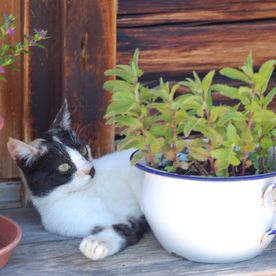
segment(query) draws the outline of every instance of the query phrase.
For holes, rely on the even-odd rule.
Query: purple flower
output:
[[[0,74],[5,74],[5,68],[2,66],[0,66]]]
[[[42,29],[40,30],[35,30],[35,33],[39,35],[41,37],[39,38],[46,39],[47,37],[47,31]]]
[[[13,35],[14,33],[14,29],[10,27],[8,28],[6,29],[8,30],[6,30],[9,35]]]

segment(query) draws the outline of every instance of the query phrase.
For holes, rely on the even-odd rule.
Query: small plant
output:
[[[12,64],[16,61],[16,57],[22,54],[29,54],[28,47],[44,47],[37,42],[47,39],[47,31],[43,30],[34,30],[34,35],[24,35],[24,42],[18,42],[14,45],[12,45],[8,42],[8,38],[14,34],[15,30],[15,26],[14,22],[16,18],[14,15],[10,14],[11,15],[4,15],[2,19],[2,23],[0,26],[0,81],[6,80],[4,76],[6,69],[16,69]]]
[[[37,47],[44,48],[41,44],[37,43],[42,40],[48,39],[46,30],[34,30],[34,35],[24,35],[24,42],[18,42],[14,45],[11,45],[8,41],[10,36],[14,35],[15,30],[15,26],[14,22],[16,18],[14,15],[10,14],[8,15],[3,15],[2,22],[0,26],[0,81],[6,81],[5,74],[7,69],[15,69],[17,68],[13,65],[16,60],[16,58],[22,54],[29,54],[29,47]],[[0,131],[4,125],[4,118],[0,115]]]
[[[276,138],[276,113],[268,108],[276,93],[276,87],[267,92],[269,82],[276,64],[276,60],[270,60],[261,65],[258,71],[254,71],[252,53],[248,55],[244,65],[237,69],[228,67],[220,70],[220,74],[228,78],[239,81],[240,86],[236,87],[223,84],[213,84],[215,71],[211,71],[201,80],[195,71],[192,77],[172,85],[162,79],[157,87],[151,88],[145,86],[138,80],[144,73],[138,66],[138,59],[139,51],[136,50],[130,65],[117,65],[115,69],[105,71],[106,76],[115,75],[118,79],[105,82],[104,88],[112,93],[112,100],[106,112],[107,123],[119,127],[124,138],[119,144],[120,149],[134,148],[138,149],[132,160],[133,164],[144,158],[148,165],[158,169],[183,174],[189,174],[211,176],[236,176],[272,172],[276,156],[275,152]],[[237,103],[232,106],[214,104],[213,93],[218,93],[231,99]],[[187,94],[178,91],[181,86],[188,90]]]

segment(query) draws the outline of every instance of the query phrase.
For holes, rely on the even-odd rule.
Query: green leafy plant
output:
[[[38,30],[34,29],[34,34],[30,35],[24,34],[24,41],[19,41],[13,45],[9,43],[9,37],[13,36],[15,31],[15,21],[16,17],[11,14],[7,15],[3,15],[2,22],[0,26],[0,81],[5,80],[4,75],[7,69],[15,69],[13,64],[16,60],[17,56],[24,54],[29,54],[29,47],[38,47],[42,48],[44,47],[38,42],[42,40],[48,39],[46,30]]]
[[[146,87],[138,79],[144,74],[138,65],[139,50],[136,50],[130,65],[117,65],[115,69],[111,69],[104,72],[108,76],[115,75],[118,79],[105,81],[104,89],[112,92],[112,100],[106,112],[107,123],[119,127],[124,138],[119,144],[119,149],[137,148],[138,149],[131,162],[135,163],[143,159],[152,167],[175,173],[214,176],[234,176],[250,174],[265,173],[272,171],[276,156],[275,152],[276,138],[276,113],[268,107],[276,93],[276,87],[268,91],[269,82],[273,72],[276,60],[270,60],[261,65],[258,71],[254,71],[252,53],[248,55],[244,65],[237,69],[228,67],[220,70],[221,75],[241,83],[237,87],[224,84],[213,84],[215,71],[211,71],[201,79],[195,71],[192,77],[172,85],[161,78],[158,86],[153,88]],[[213,103],[215,92],[234,100],[235,105],[217,105]],[[181,86],[189,91],[183,94],[178,91]]]
[[[15,31],[15,21],[16,17],[13,14],[3,15],[2,20],[0,27],[0,81],[6,81],[5,75],[6,73],[6,69],[15,69],[17,68],[13,65],[19,55],[24,54],[29,54],[29,47],[36,47],[45,48],[38,42],[49,38],[47,36],[47,31],[42,29],[38,30],[34,29],[34,33],[30,35],[24,34],[24,41],[20,41],[14,44],[14,45],[9,42],[9,38],[14,35]],[[0,131],[3,127],[4,123],[4,118],[0,115]]]

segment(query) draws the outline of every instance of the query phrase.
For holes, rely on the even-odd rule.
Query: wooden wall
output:
[[[162,76],[176,79],[191,73],[192,69],[204,73],[211,69],[218,69],[224,66],[238,66],[242,64],[249,51],[253,51],[256,66],[268,58],[275,58],[276,32],[276,1],[265,0],[261,1],[245,0],[241,1],[233,0],[224,0],[220,1],[214,0],[173,0],[169,1],[159,0],[119,0],[118,29],[118,63],[127,63],[136,47],[141,49],[140,60],[141,67],[146,71],[145,78],[150,80]]]
[[[115,66],[116,48],[116,0],[65,0],[0,0],[0,16],[4,13],[14,13],[17,18],[16,24],[17,30],[12,39],[16,41],[22,39],[23,33],[31,33],[34,28],[48,30],[50,39],[43,42],[45,49],[33,48],[31,56],[25,56],[19,59],[17,65],[20,70],[7,73],[7,81],[0,90],[0,114],[5,117],[5,127],[0,133],[0,209],[4,207],[14,207],[20,205],[21,192],[19,182],[12,180],[19,177],[18,171],[6,150],[7,137],[12,137],[24,140],[28,142],[48,128],[66,97],[72,114],[73,125],[80,135],[90,143],[95,157],[114,151],[114,132],[112,126],[106,126],[103,118],[110,96],[102,87],[105,80],[104,71]]]
[[[17,137],[22,138],[22,126],[23,104],[22,106],[23,98],[23,77],[22,70],[15,70],[11,71],[7,71],[6,76],[7,82],[0,82],[0,113],[5,119],[5,124],[4,128],[0,132],[0,177],[12,177],[17,175],[17,170],[13,164],[13,161],[9,158],[6,146],[7,137],[13,135]],[[14,35],[10,37],[10,42],[12,43],[20,41],[22,37],[21,33],[21,28],[20,24],[22,19],[21,16],[21,4],[20,0],[2,0],[0,4],[0,14],[7,13],[13,13],[17,17],[15,23],[17,27],[16,31]],[[16,68],[22,69],[22,59],[19,58],[15,64]]]
[[[0,0],[0,13],[14,13],[17,17],[18,31],[12,39],[17,40],[22,38],[22,33],[30,32],[33,28],[49,30],[50,39],[45,42],[46,50],[34,49],[32,55],[18,60],[17,66],[22,70],[7,73],[8,82],[2,85],[0,92],[0,114],[5,116],[6,122],[5,127],[0,133],[0,179],[11,179],[19,175],[6,151],[6,143],[9,136],[29,141],[47,128],[66,96],[73,112],[74,126],[93,147],[95,157],[113,150],[114,138],[113,129],[104,125],[102,117],[109,100],[109,95],[102,90],[102,85],[105,79],[103,75],[104,70],[115,65],[116,45],[116,0]],[[224,66],[238,66],[242,64],[247,53],[252,50],[254,54],[255,64],[258,65],[268,58],[275,58],[276,32],[276,2],[265,0],[261,1],[245,0],[241,1],[233,0],[138,0],[118,0],[117,35],[117,63],[128,63],[136,47],[141,49],[140,62],[141,66],[146,72],[144,80],[149,81],[155,80],[161,76],[174,81],[190,74],[193,69],[202,75],[211,69],[218,69]]]
[[[114,143],[113,127],[105,126],[103,118],[110,94],[102,90],[103,83],[106,79],[103,74],[105,70],[115,65],[116,47],[116,9],[115,0],[83,0],[79,1],[71,0],[64,1],[40,0],[0,0],[0,14],[7,13],[14,13],[17,17],[16,25],[18,29],[12,39],[17,41],[21,39],[24,33],[30,33],[35,29],[47,29],[51,39],[43,42],[45,49],[33,48],[30,56],[25,56],[18,60],[17,67],[21,70],[8,72],[7,79],[0,92],[0,114],[5,117],[5,127],[0,133],[0,178],[9,178],[18,176],[17,170],[7,152],[6,145],[8,136],[29,141],[47,129],[66,97],[68,101],[72,115],[74,127],[92,145],[94,156],[99,156],[112,151]]]

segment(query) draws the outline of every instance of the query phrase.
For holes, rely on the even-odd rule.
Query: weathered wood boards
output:
[[[193,263],[171,254],[167,253],[158,243],[151,233],[147,234],[139,243],[105,260],[94,262],[83,257],[78,248],[80,240],[56,235],[50,233],[44,230],[37,214],[33,209],[20,209],[18,210],[11,210],[1,211],[1,214],[7,215],[17,221],[23,230],[23,237],[22,241],[16,249],[10,260],[9,264],[0,272],[1,275],[47,275],[51,274],[56,275],[96,275],[102,276],[129,275],[133,276],[138,275],[164,276],[171,275],[208,275],[212,276],[217,275],[276,275],[276,245],[275,241],[258,257],[248,261],[228,264],[205,264]]]
[[[16,25],[17,30],[11,41],[20,41],[23,37],[23,33],[32,33],[34,28],[48,30],[50,39],[43,42],[45,49],[33,48],[31,56],[24,56],[16,65],[21,71],[7,72],[7,83],[4,83],[0,90],[0,114],[5,117],[5,127],[0,133],[0,179],[19,177],[18,172],[6,149],[7,137],[12,137],[29,141],[48,128],[56,113],[62,104],[65,97],[67,97],[73,116],[73,127],[92,145],[94,157],[96,157],[112,151],[114,146],[114,135],[112,126],[105,126],[103,116],[107,106],[110,95],[102,89],[105,78],[103,74],[105,70],[115,65],[116,47],[116,5],[115,0],[84,0],[80,1],[70,0],[65,1],[39,0],[0,0],[0,13],[14,13],[17,17]],[[18,196],[19,184],[13,189],[9,187],[9,198],[13,207],[18,206]],[[6,182],[0,180],[0,199],[5,196],[7,189]],[[5,206],[9,204],[5,200]]]
[[[22,198],[23,186],[21,185],[21,181],[17,180],[10,180],[8,181],[3,181],[1,182],[0,193],[0,209],[14,208],[18,207],[22,207]]]
[[[71,0],[65,1],[39,1],[31,0],[28,5],[29,12],[29,29],[38,25],[49,30],[50,39],[45,52],[41,54],[37,49],[29,59],[29,95],[28,114],[30,125],[29,135],[31,137],[46,130],[65,97],[66,97],[73,115],[73,124],[81,136],[87,140],[92,146],[94,155],[99,156],[113,150],[114,137],[113,128],[104,124],[103,116],[109,100],[109,94],[104,92],[102,86],[106,78],[103,74],[106,69],[115,66],[116,44],[116,11],[115,0],[90,0],[75,1]]]
[[[63,95],[67,97],[72,108],[76,127],[80,134],[92,145],[94,156],[100,156],[108,152],[113,151],[114,141],[114,135],[112,126],[106,126],[103,117],[109,101],[110,94],[103,91],[103,83],[107,78],[103,75],[106,69],[114,67],[116,54],[116,10],[115,1],[105,0],[98,0],[94,1],[86,0],[79,1],[66,1],[64,8],[64,56],[63,71],[64,75],[63,84]]]
[[[16,70],[11,71],[7,71],[5,75],[7,82],[0,82],[0,115],[5,118],[5,123],[4,127],[0,132],[0,178],[7,178],[17,176],[18,172],[14,164],[13,160],[9,157],[8,152],[6,146],[7,140],[9,136],[14,136],[22,139],[22,123],[23,105],[22,107],[23,94],[21,89],[22,87],[22,71]],[[10,37],[10,43],[14,44],[15,43],[21,40],[20,24],[21,20],[20,8],[21,8],[21,0],[2,0],[0,3],[0,15],[1,21],[3,13],[13,13],[17,17],[15,22],[16,28],[14,35]],[[22,63],[20,57],[19,57],[14,65],[19,69],[21,69]]]
[[[189,76],[193,70],[202,75],[212,69],[219,69],[225,66],[231,66],[236,67],[242,65],[249,51],[253,52],[255,65],[258,66],[267,59],[275,59],[276,31],[276,2],[267,0],[261,1],[249,0],[245,1],[229,0],[221,1],[209,0],[205,1],[199,0],[192,1],[184,0],[176,0],[168,1],[158,0],[148,1],[120,0],[118,16],[118,44],[117,63],[128,63],[135,49],[140,48],[140,66],[145,71],[144,80],[148,81],[157,79],[161,76],[171,80],[176,80]],[[271,105],[276,107],[276,101]]]
[[[201,72],[205,72],[211,69],[218,69],[224,66],[238,66],[242,64],[249,51],[253,50],[255,64],[259,64],[269,58],[275,58],[275,53],[276,37],[274,34],[276,31],[276,21],[265,23],[250,23],[208,26],[192,27],[188,27],[183,25],[141,28],[123,28],[118,30],[118,63],[128,63],[135,48],[141,49],[140,60],[140,65],[145,71],[149,79],[158,76],[166,76],[175,77],[184,76],[194,70]]]
[[[154,25],[158,24],[179,23],[201,24],[219,22],[243,21],[256,20],[275,18],[276,6],[276,2],[269,0],[260,1],[252,0],[241,1],[235,0],[226,0],[222,1],[210,0],[192,0],[173,0],[169,1],[157,0],[142,0],[138,1],[134,0],[119,0],[118,23],[118,27],[143,26]]]

